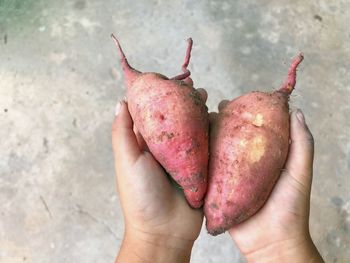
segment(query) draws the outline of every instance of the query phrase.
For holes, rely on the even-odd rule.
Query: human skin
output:
[[[189,262],[193,244],[199,234],[203,218],[202,211],[193,209],[189,207],[181,192],[167,177],[164,171],[147,150],[147,147],[139,133],[135,130],[125,102],[121,102],[113,126],[112,135],[119,196],[125,220],[125,233],[116,262]],[[290,131],[291,143],[287,161],[283,172],[270,197],[262,209],[248,220],[232,228],[228,232],[248,262],[323,262],[322,258],[314,245],[309,232],[310,195],[312,179],[313,152],[314,148],[312,136],[305,122],[304,115],[300,111],[296,111],[291,114],[290,121]],[[215,120],[216,114],[211,114],[211,118]],[[222,102],[220,107],[226,103]]]
[[[145,143],[139,132],[135,128],[127,107],[127,102],[121,102],[117,107],[118,114],[115,119],[112,129],[112,137],[115,160],[115,167],[117,178],[117,186],[125,223],[124,238],[116,262],[189,262],[191,253],[192,247],[200,232],[203,219],[202,210],[191,208],[186,201],[179,186],[170,180],[164,170],[149,152]],[[198,89],[205,102],[207,96],[205,90]]]
[[[313,165],[314,143],[313,138],[305,122],[304,116],[300,110],[292,112],[290,119],[290,131],[291,143],[287,161],[283,171],[267,202],[259,212],[246,221],[231,228],[228,232],[247,260],[247,262],[313,262],[324,262],[313,242],[310,235],[309,228],[310,197],[313,169]]]

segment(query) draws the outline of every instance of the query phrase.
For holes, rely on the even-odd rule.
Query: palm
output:
[[[114,123],[114,130],[112,138],[116,161],[116,169],[119,192],[126,222],[132,228],[157,235],[170,235],[174,237],[194,241],[199,235],[203,219],[203,214],[202,210],[193,210],[187,203],[180,187],[172,183],[163,169],[148,150],[147,145],[140,134],[133,125],[133,121],[126,107],[118,127],[117,122]],[[206,91],[202,89],[197,89],[205,103],[207,96]]]
[[[291,120],[291,143],[287,161],[284,170],[281,175],[269,198],[260,211],[256,214],[246,221],[230,229],[229,232],[244,254],[256,250],[273,245],[275,243],[281,242],[292,239],[296,240],[304,236],[308,231],[308,227],[310,196],[312,176],[313,148],[313,141],[312,136],[306,125],[302,126],[294,116]]]
[[[125,211],[126,219],[129,225],[136,229],[142,229],[147,232],[156,234],[173,235],[191,240],[195,240],[199,234],[203,217],[201,210],[195,210],[189,207],[180,188],[171,182],[162,168],[148,151],[144,151],[138,157],[128,172],[124,176],[133,179],[127,187],[120,187],[121,197],[123,200],[123,208]]]
[[[294,226],[301,224],[307,224],[308,212],[308,208],[304,207],[304,201],[305,193],[301,193],[297,183],[290,179],[289,175],[282,173],[281,177],[264,207],[256,214],[248,220],[230,229],[230,233],[241,249],[245,253],[252,249],[251,244],[254,244],[254,250],[260,249],[276,242],[283,242],[286,237],[293,238],[290,234],[295,234],[295,239],[300,233],[296,233],[291,229],[299,229]]]
[[[119,103],[119,113],[113,124],[112,132],[113,150],[114,151],[118,190],[125,220],[125,236],[116,262],[138,262],[143,261],[156,262],[173,259],[167,262],[176,262],[173,260],[188,261],[193,243],[197,238],[201,228],[203,217],[202,211],[192,209],[187,203],[181,189],[173,184],[163,169],[148,150],[145,142],[140,134],[135,128],[126,103]]]

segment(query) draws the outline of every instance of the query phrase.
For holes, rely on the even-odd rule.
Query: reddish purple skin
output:
[[[187,199],[191,206],[197,208],[202,206],[207,187],[208,143],[208,113],[205,104],[197,90],[181,81],[169,80],[165,77],[159,74],[151,73],[144,73],[132,83],[131,87],[127,91],[127,98],[143,98],[138,100],[132,99],[128,99],[128,106],[135,125],[141,133],[153,155],[173,178],[178,184],[182,186]]]
[[[217,235],[246,220],[257,212],[267,200],[282,170],[287,157],[289,145],[289,107],[288,102],[290,94],[294,88],[296,81],[296,70],[303,58],[301,53],[292,63],[286,80],[280,89],[272,93],[254,92],[239,97],[231,101],[219,112],[218,117],[212,127],[210,137],[210,154],[208,178],[209,182],[208,191],[205,199],[204,212],[206,219],[206,226],[209,233],[213,235]]]
[[[209,185],[204,207],[204,211],[207,221],[207,229],[210,234],[215,235],[222,233],[234,225],[240,223],[256,213],[266,200],[279,176],[287,157],[289,141],[289,121],[288,96],[280,92],[275,92],[271,94],[259,92],[253,92],[232,101],[221,111],[211,132],[209,171]]]
[[[133,120],[134,124],[141,134],[154,157],[183,189],[188,202],[192,207],[197,208],[202,207],[207,187],[208,145],[209,116],[206,105],[197,90],[193,88],[193,82],[190,77],[190,72],[187,68],[190,58],[190,54],[192,46],[192,40],[188,39],[188,44],[185,61],[182,67],[183,73],[170,79],[158,73],[142,73],[134,69],[129,65],[117,39],[112,35],[120,53],[127,91],[128,107]]]

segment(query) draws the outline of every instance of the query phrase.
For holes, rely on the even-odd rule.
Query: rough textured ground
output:
[[[186,38],[191,35],[194,40],[193,60],[190,66],[196,86],[206,88],[210,95],[208,105],[212,111],[221,99],[230,98],[252,90],[271,90],[281,83],[290,60],[298,51],[303,51],[306,59],[299,71],[297,90],[292,97],[292,106],[303,108],[316,140],[316,155],[311,214],[311,233],[321,253],[328,262],[350,262],[350,256],[350,111],[349,107],[350,95],[350,28],[350,2],[346,0],[332,1],[289,1],[290,5],[278,0],[249,1],[172,1],[80,0],[74,1],[0,0],[0,262],[113,262],[123,231],[122,216],[115,191],[110,136],[110,128],[116,102],[123,97],[122,78],[117,53],[109,36],[114,31],[121,41],[132,65],[141,70],[162,72],[167,75],[176,75],[183,59]],[[243,262],[240,254],[227,236],[211,237],[203,231],[193,250],[193,262]]]

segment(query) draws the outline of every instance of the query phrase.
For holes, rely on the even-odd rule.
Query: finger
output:
[[[216,120],[218,116],[218,113],[214,112],[210,112],[209,114],[209,118],[210,124],[213,124]]]
[[[188,77],[184,79],[183,82],[188,85],[193,87],[193,80],[189,77]]]
[[[209,125],[210,123],[209,130],[209,140],[210,148],[216,143],[217,137],[217,133],[218,127],[217,123],[218,113],[214,112],[210,112],[209,115]]]
[[[285,168],[288,172],[286,173],[291,176],[307,190],[311,188],[312,174],[313,165],[314,149],[314,142],[313,137],[305,121],[303,113],[299,110],[292,112],[290,119],[290,135],[291,141],[289,153]]]
[[[208,101],[207,100],[208,95],[205,89],[201,88],[198,88],[197,91],[199,92],[201,97],[204,102]]]
[[[133,130],[136,137],[139,147],[141,151],[149,151],[149,149],[143,137],[139,131],[138,130],[135,124],[133,127]]]
[[[219,103],[218,107],[219,111],[222,111],[224,108],[229,102],[229,100],[223,100]]]
[[[116,117],[113,124],[112,129],[112,144],[115,157],[115,161],[117,166],[122,163],[131,164],[135,162],[135,161],[141,153],[136,137],[133,131],[133,122],[127,107],[127,104],[123,101],[117,105],[116,110]]]

